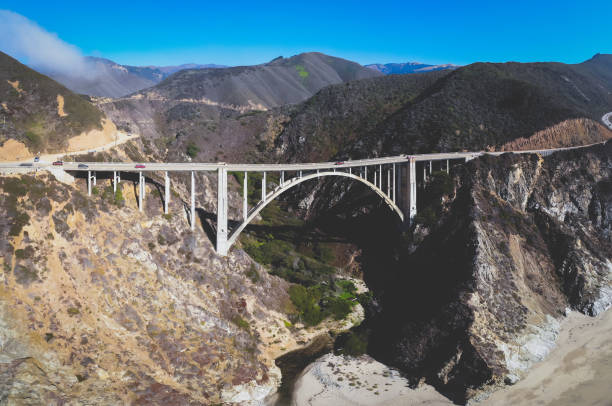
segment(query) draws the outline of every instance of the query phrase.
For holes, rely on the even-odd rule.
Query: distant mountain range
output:
[[[154,87],[141,91],[140,95],[150,99],[179,100],[197,100],[205,103],[216,104],[230,108],[263,110],[287,104],[294,104],[305,100],[325,86],[356,80],[381,76],[380,72],[364,67],[354,62],[320,53],[313,52],[300,54],[289,58],[279,57],[267,63],[259,65],[231,67],[223,69],[195,69],[182,70],[167,78]]]
[[[318,53],[306,53],[287,58],[279,57],[265,64],[218,69],[196,66],[201,69],[180,69],[185,66],[165,67],[127,67],[97,58],[91,60],[109,71],[107,78],[138,78],[138,86],[152,86],[115,101],[99,101],[98,106],[121,128],[154,139],[176,159],[183,159],[181,154],[191,142],[201,149],[197,159],[233,161],[252,153],[252,159],[309,161],[348,157],[354,158],[386,154],[415,153],[469,149],[498,148],[522,138],[521,144],[530,145],[527,139],[540,132],[539,139],[553,144],[570,132],[583,141],[608,137],[610,133],[600,123],[602,115],[612,110],[612,55],[599,54],[581,64],[543,63],[478,63],[456,68],[404,75],[388,75],[347,60]],[[102,114],[84,97],[80,97],[4,54],[0,64],[5,80],[0,83],[2,109],[13,127],[11,137],[26,140],[29,133],[50,134],[49,145],[61,145],[60,132],[65,136],[99,124]],[[128,84],[108,79],[100,89],[125,94]],[[59,113],[57,94],[64,96],[66,116]],[[561,124],[553,133],[541,132]],[[558,139],[547,139],[551,133]]]
[[[204,65],[191,63],[175,66],[145,66],[141,67],[118,64],[111,60],[95,57],[84,57],[88,72],[86,76],[47,71],[42,72],[64,85],[76,93],[105,97],[121,97],[155,85],[172,74],[183,69],[201,69],[224,68],[223,65],[208,64]]]
[[[409,62],[405,63],[369,64],[364,66],[387,75],[394,74],[403,74],[422,73],[441,70],[455,69],[459,67],[458,65],[449,64],[435,65],[431,65],[414,62]]]

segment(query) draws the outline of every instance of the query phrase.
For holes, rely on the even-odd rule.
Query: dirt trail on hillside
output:
[[[40,155],[41,161],[51,161],[56,160],[62,157],[78,155],[93,152],[101,152],[122,144],[130,140],[135,140],[141,136],[137,134],[127,134],[117,130],[113,123],[106,119],[103,130],[94,130],[69,139],[69,145],[68,152],[64,152]],[[13,139],[9,139],[0,148],[0,162],[18,162],[31,161],[35,155],[22,143]]]

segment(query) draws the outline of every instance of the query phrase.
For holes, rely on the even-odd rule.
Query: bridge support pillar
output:
[[[113,181],[112,179],[113,186],[113,193],[116,194],[117,184],[117,176],[116,171],[113,171]]]
[[[142,174],[142,171],[140,171],[139,174],[139,188],[138,197],[139,201],[138,205],[139,207],[139,211],[142,211],[143,209],[143,193],[144,187],[143,182],[144,184],[144,178]]]
[[[407,225],[412,225],[417,212],[416,198],[417,198],[416,167],[416,162],[412,157],[408,164],[403,168],[405,173],[400,173],[401,183],[400,189],[402,194],[401,203],[402,212],[404,213],[404,220]]]
[[[379,174],[378,179],[379,183],[378,188],[382,190],[382,165],[379,165]]]
[[[449,171],[449,161],[447,158],[446,163],[446,172],[448,175]]]
[[[196,220],[195,215],[195,172],[191,170],[191,186],[190,205],[190,209],[191,223],[190,225],[192,232],[195,228],[195,224]]]
[[[228,231],[227,226],[228,205],[227,200],[227,170],[224,168],[218,168],[218,196],[217,219],[217,239],[216,243],[217,253],[221,256],[226,256],[229,250],[227,238]],[[264,173],[264,180],[265,178],[265,171]],[[263,184],[265,187],[265,180]]]
[[[164,176],[165,180],[165,184],[164,205],[164,214],[168,214],[169,203],[170,193],[170,181],[168,171],[165,171]]]
[[[395,204],[396,200],[396,166],[395,162],[392,166],[392,200]]]
[[[88,171],[87,173],[88,191],[88,196],[91,196],[91,171]]]
[[[243,189],[243,215],[244,221],[246,221],[248,216],[248,172],[246,171],[244,172]]]
[[[97,183],[96,180],[96,173],[94,170],[93,175],[93,184],[95,187]]]
[[[266,188],[266,173],[265,171],[263,172],[262,181],[261,191],[262,195],[261,200],[265,202],[266,200],[267,191]]]
[[[432,174],[432,161],[429,161],[429,174]]]
[[[391,198],[391,172],[388,168],[387,170],[387,197],[390,198]]]
[[[142,211],[142,172],[138,172],[138,210]]]

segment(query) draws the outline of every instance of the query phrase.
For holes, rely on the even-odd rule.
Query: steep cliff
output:
[[[612,302],[612,241],[610,236],[612,212],[612,142],[587,149],[562,152],[543,158],[537,155],[504,155],[500,157],[483,157],[456,169],[454,190],[446,204],[447,209],[415,250],[401,249],[396,274],[385,284],[381,313],[373,325],[370,348],[378,358],[401,369],[416,382],[423,378],[455,401],[464,402],[497,386],[515,382],[532,363],[543,358],[554,345],[560,320],[569,307],[590,315],[595,315],[609,308]]]
[[[135,187],[129,175],[123,180],[120,194],[114,196],[108,182],[100,176],[92,197],[86,197],[82,179],[67,186],[44,173],[0,176],[0,389],[1,399],[18,404],[206,404],[260,401],[280,384],[280,372],[274,363],[275,358],[307,343],[314,337],[332,328],[339,329],[343,321],[324,323],[320,327],[301,328],[288,322],[294,310],[287,292],[289,284],[255,263],[241,249],[234,249],[226,259],[218,257],[201,226],[192,233],[185,218],[181,196],[186,192],[180,178],[174,180],[170,216],[164,216],[158,190],[154,181],[148,184],[145,211],[139,212],[135,204]],[[208,180],[198,179],[200,191],[208,191]]]

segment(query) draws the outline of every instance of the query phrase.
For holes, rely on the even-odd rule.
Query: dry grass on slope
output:
[[[525,150],[554,148],[558,148],[582,145],[587,145],[605,141],[612,138],[612,132],[599,123],[589,119],[583,118],[567,120],[538,132],[527,138],[521,137],[507,143],[500,147],[500,151]]]

